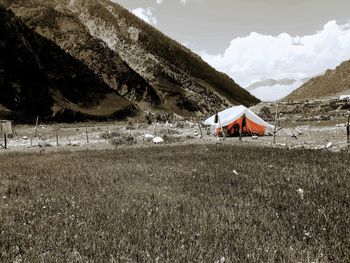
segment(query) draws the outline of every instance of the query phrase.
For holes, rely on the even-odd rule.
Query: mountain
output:
[[[350,60],[348,60],[339,65],[336,69],[332,70],[327,70],[324,75],[319,76],[311,79],[299,88],[286,97],[284,100],[300,100],[321,98],[337,96],[341,94],[350,94]]]
[[[21,19],[28,28],[45,39],[54,43],[66,53],[89,69],[93,75],[111,89],[115,91],[124,99],[133,104],[138,111],[150,111],[173,112],[183,116],[206,115],[233,104],[243,104],[248,106],[258,103],[259,100],[243,89],[225,74],[218,72],[212,68],[197,55],[144,22],[119,5],[106,0],[54,0],[50,1],[42,0],[0,0],[0,3]],[[52,64],[57,64],[54,60],[50,60]]]
[[[0,54],[0,103],[0,113],[12,116],[10,112],[15,112],[24,118],[33,117],[39,115],[48,119],[53,116],[64,121],[81,118],[85,115],[90,117],[111,116],[117,117],[122,115],[135,114],[136,108],[127,100],[114,91],[84,64],[67,53],[53,42],[32,31],[11,12],[0,6]]]

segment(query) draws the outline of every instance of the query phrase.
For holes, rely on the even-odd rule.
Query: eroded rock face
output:
[[[63,50],[55,43],[40,35],[29,28],[10,11],[0,6],[0,73],[0,104],[4,105],[8,111],[20,114],[19,117],[27,121],[34,117],[39,116],[43,119],[51,119],[68,112],[73,116],[82,118],[86,115],[103,116],[111,116],[122,110],[125,114],[127,109],[133,108],[132,104],[113,90],[83,63]],[[101,104],[103,109],[94,110]]]
[[[217,72],[204,62],[196,55],[134,16],[118,5],[106,0],[54,0],[50,1],[40,0],[0,0],[8,8],[24,21],[27,26],[39,34],[52,41],[73,57],[80,61],[84,64],[105,83],[143,111],[157,111],[172,112],[183,116],[194,115],[206,115],[233,104],[243,104],[247,105],[256,104],[258,100],[242,89],[224,74]]]

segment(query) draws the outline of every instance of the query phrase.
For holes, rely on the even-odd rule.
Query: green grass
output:
[[[259,147],[212,145],[188,145],[122,149],[111,151],[93,151],[38,154],[1,154],[0,168],[0,262],[11,262],[22,258],[26,262],[217,262],[279,262],[350,262],[350,197],[350,170],[349,152],[338,153],[276,149]],[[303,190],[303,198],[298,192],[299,188]]]

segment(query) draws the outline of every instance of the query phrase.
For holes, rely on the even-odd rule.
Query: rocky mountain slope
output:
[[[53,42],[32,31],[11,12],[0,7],[0,51],[1,55],[0,60],[0,102],[6,110],[2,110],[3,114],[10,111],[20,113],[25,117],[34,117],[38,115],[49,119],[54,116],[59,119],[67,120],[79,118],[84,115],[97,116],[109,116],[121,114],[136,112],[136,108],[128,101],[113,90],[88,68],[85,64],[68,54]],[[97,107],[101,111],[93,111]]]
[[[337,96],[343,93],[350,93],[350,60],[344,62],[340,65],[334,70],[327,70],[324,75],[319,76],[311,79],[299,88],[286,97],[284,100],[300,100],[321,98]]]
[[[68,54],[86,66],[94,74],[107,85],[136,106],[141,111],[154,111],[173,112],[182,116],[205,115],[232,104],[254,105],[259,101],[240,87],[226,75],[215,70],[188,49],[167,37],[120,6],[107,0],[49,0],[0,0],[1,4],[15,13],[29,28],[45,38],[55,43]]]

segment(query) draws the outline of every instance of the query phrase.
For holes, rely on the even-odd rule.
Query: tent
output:
[[[218,113],[219,121],[218,123],[215,123],[215,115],[212,116],[206,120],[205,120],[204,124],[210,126],[214,129],[216,135],[221,135],[221,129],[220,125],[222,126],[225,132],[229,136],[239,136],[239,132],[242,126],[242,135],[253,135],[264,136],[266,129],[273,129],[273,126],[266,122],[257,115],[243,105],[235,106],[227,109]]]

